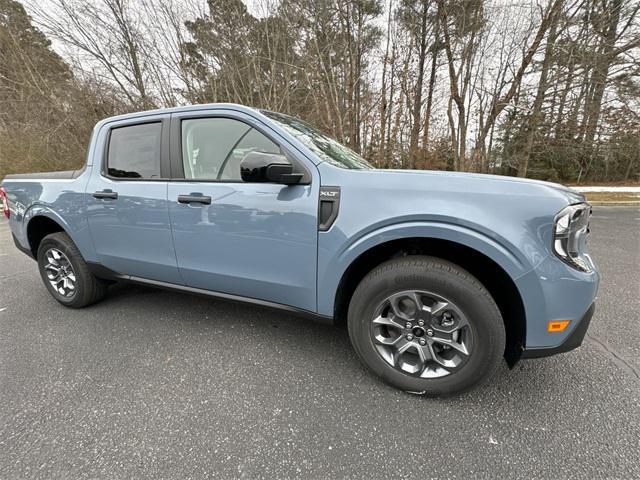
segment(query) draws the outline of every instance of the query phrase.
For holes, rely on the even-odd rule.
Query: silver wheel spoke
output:
[[[395,344],[395,348],[393,354],[393,358],[394,366],[399,367],[401,366],[400,361],[400,357],[401,359],[403,353],[407,351],[411,347],[411,343],[404,338],[405,337],[400,337],[400,340]]]
[[[400,329],[404,328],[403,327],[403,325],[388,317],[377,316],[373,321],[373,323],[379,325],[383,325]]]
[[[403,337],[401,336],[399,340],[395,345],[396,349],[399,353],[403,353],[410,348],[412,344]]]
[[[420,359],[423,364],[423,368],[426,367],[427,362],[435,357],[432,353],[430,346],[428,344],[426,345],[417,347],[418,354]]]
[[[428,348],[431,356],[434,361],[443,366],[447,366],[447,362],[443,359],[437,355],[433,347],[433,343],[429,341],[428,346]]]
[[[449,305],[449,303],[444,301],[437,301],[435,304],[430,307],[430,311],[433,316],[436,316],[442,313]]]
[[[433,337],[432,340],[438,343],[449,346],[454,349],[467,356],[469,355],[469,351],[463,343],[456,342],[451,339],[442,338],[438,337]]]
[[[420,297],[419,293],[414,291],[410,296],[416,307],[416,312],[424,309],[425,307]]]
[[[387,337],[380,335],[378,335],[374,337],[376,342],[377,342],[383,345],[393,345],[397,344],[402,337],[403,339],[402,335],[398,335],[398,336],[394,338],[392,337]]]

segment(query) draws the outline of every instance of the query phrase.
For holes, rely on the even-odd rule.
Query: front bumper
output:
[[[567,338],[560,345],[549,348],[526,348],[522,353],[521,358],[524,359],[548,357],[556,354],[568,352],[579,347],[582,343],[588,329],[592,317],[595,310],[595,303],[592,303],[588,310],[573,329]]]
[[[526,334],[523,344],[524,349],[550,349],[559,347],[572,335],[574,330],[581,324],[584,316],[596,299],[599,283],[599,275],[596,269],[590,272],[582,272],[573,268],[555,256],[548,256],[535,268],[515,281],[522,298],[526,321]],[[548,332],[548,321],[570,320],[571,324],[563,332]]]

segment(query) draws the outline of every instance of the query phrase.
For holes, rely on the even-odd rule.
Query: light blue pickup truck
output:
[[[366,366],[388,383],[406,391],[438,396],[463,391],[490,377],[503,357],[511,367],[521,358],[545,356],[570,350],[581,344],[592,316],[600,276],[585,249],[591,210],[583,195],[561,185],[499,176],[447,172],[376,169],[352,151],[302,121],[283,114],[231,104],[214,104],[128,114],[102,120],[94,128],[84,168],[76,171],[6,176],[0,190],[16,246],[36,260],[45,286],[59,303],[76,309],[100,301],[113,281],[125,281],[270,306],[328,322],[346,321],[353,346]]]

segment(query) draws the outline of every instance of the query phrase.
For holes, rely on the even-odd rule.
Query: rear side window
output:
[[[111,130],[108,149],[107,168],[108,175],[112,177],[146,179],[161,178],[160,167],[161,135],[162,126],[160,122],[147,124],[119,127]]]
[[[182,120],[182,149],[185,178],[189,179],[231,181],[241,181],[240,165],[245,156],[252,151],[277,154],[281,153],[280,147],[256,129],[243,122],[227,118],[202,118]]]

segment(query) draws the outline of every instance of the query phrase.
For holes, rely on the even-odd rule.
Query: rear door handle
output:
[[[199,203],[208,205],[211,204],[211,196],[195,195],[178,195],[178,202],[184,204],[195,203]]]
[[[97,199],[117,199],[118,197],[118,193],[112,191],[104,190],[102,191],[97,191],[93,193],[93,197]]]

